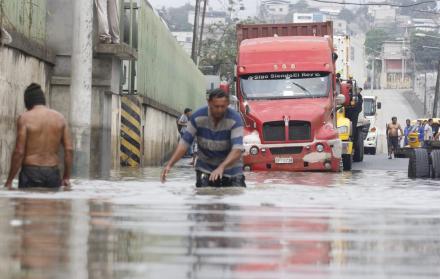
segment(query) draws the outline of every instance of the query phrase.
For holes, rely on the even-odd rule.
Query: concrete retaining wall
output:
[[[171,155],[177,145],[179,136],[176,125],[176,117],[172,115],[168,114],[149,106],[144,105],[143,108],[142,120],[143,132],[143,145],[142,162],[144,166],[158,166],[163,164]]]
[[[5,178],[9,169],[11,156],[15,145],[16,129],[16,121],[19,115],[25,111],[23,96],[25,88],[32,82],[39,83],[48,93],[48,79],[50,75],[51,67],[35,58],[27,56],[16,50],[5,47],[0,47],[0,139],[0,177]]]

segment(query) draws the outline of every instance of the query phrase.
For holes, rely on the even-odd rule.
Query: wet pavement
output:
[[[406,176],[406,160],[387,161],[383,156],[367,156],[362,170],[338,174],[326,173],[247,173],[248,189],[212,189],[198,190],[193,187],[194,175],[192,168],[184,166],[173,170],[168,184],[162,185],[158,182],[159,168],[150,168],[140,172],[126,171],[114,172],[109,180],[87,181],[77,180],[70,191],[45,192],[41,191],[0,191],[0,278],[122,278],[374,278],[440,278],[440,181],[424,180],[409,180]],[[384,170],[390,165],[396,166],[391,170]]]

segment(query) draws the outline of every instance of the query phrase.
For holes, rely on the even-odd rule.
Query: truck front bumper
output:
[[[245,145],[244,164],[245,170],[260,171],[332,171],[336,172],[340,171],[340,165],[342,153],[342,143],[339,138],[334,140],[320,141],[315,141],[311,143],[291,144],[257,144]]]

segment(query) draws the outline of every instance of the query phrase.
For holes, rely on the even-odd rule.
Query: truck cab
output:
[[[255,38],[239,40],[240,44],[237,60],[237,82],[236,86],[239,108],[244,120],[245,126],[244,144],[245,148],[244,160],[245,170],[303,171],[340,171],[342,146],[336,126],[336,89],[332,42],[331,37],[317,36],[289,36],[288,32],[283,36],[261,37],[257,31]],[[255,28],[261,31],[268,27],[281,33],[286,24],[260,25]],[[239,26],[237,31],[239,35],[253,26]],[[296,30],[299,24],[287,24],[291,30]]]

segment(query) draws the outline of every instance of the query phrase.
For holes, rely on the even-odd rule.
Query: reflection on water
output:
[[[146,169],[141,172],[125,171],[113,173],[111,181],[75,181],[73,191],[45,192],[11,191],[0,190],[0,270],[1,278],[199,278],[336,278],[440,278],[440,181],[409,181],[403,172],[358,172],[338,174],[314,173],[253,173],[248,175],[248,189],[211,189],[197,190],[193,187],[194,173],[188,167],[175,171],[166,186],[156,182],[160,169]]]

